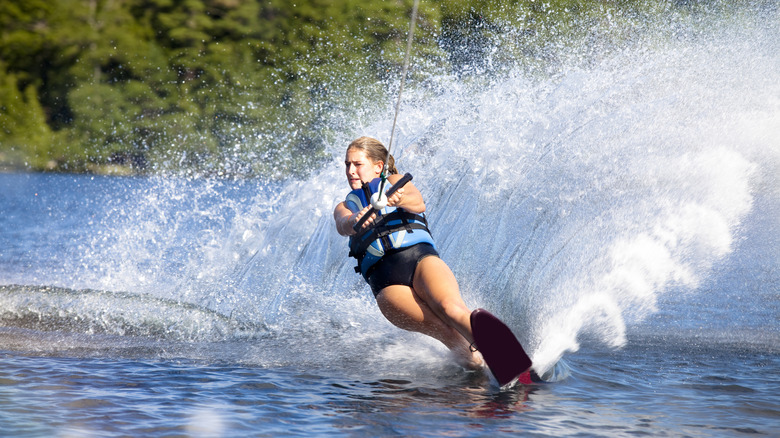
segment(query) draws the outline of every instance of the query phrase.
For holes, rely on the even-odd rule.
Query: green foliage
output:
[[[0,5],[0,55],[6,63],[2,71],[4,129],[0,134],[3,163],[38,169],[86,170],[111,163],[144,169],[171,171],[194,168],[206,172],[236,171],[284,175],[320,156],[328,135],[326,122],[333,109],[382,95],[377,80],[398,69],[412,1],[359,2],[355,0],[271,1],[227,0],[7,0]],[[429,45],[435,46],[435,7],[429,6],[423,13]],[[66,151],[50,151],[55,135]]]
[[[330,142],[339,114],[387,107],[374,102],[387,102],[402,65],[413,0],[5,0],[0,3],[0,165],[42,170],[88,171],[117,165],[142,171],[261,174],[282,177],[322,158],[324,146]],[[430,70],[450,69],[461,75],[484,69],[486,60],[550,65],[550,57],[581,52],[594,33],[609,34],[615,43],[631,38],[631,31],[644,22],[643,14],[658,14],[673,6],[666,2],[555,0],[492,0],[421,1],[415,37],[415,64]],[[508,31],[507,23],[522,27],[497,55],[494,47]],[[564,40],[569,47],[550,50],[551,44]],[[412,82],[421,78],[421,69],[412,70]]]
[[[15,75],[7,73],[0,63],[0,140],[0,165],[25,166],[42,169],[54,167],[53,161],[65,152],[58,148],[56,137],[46,123],[44,112],[40,104],[35,87],[28,84],[23,90],[19,90],[18,79]]]

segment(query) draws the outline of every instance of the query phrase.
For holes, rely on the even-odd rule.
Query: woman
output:
[[[381,210],[380,215],[371,212],[369,186],[372,193],[378,189],[380,175],[384,168],[387,150],[378,140],[368,137],[361,137],[351,143],[347,149],[345,162],[347,179],[352,191],[344,202],[337,204],[334,213],[337,230],[341,235],[350,236],[351,255],[359,260],[358,268],[372,289],[381,312],[392,323],[400,328],[425,334],[439,340],[454,353],[462,365],[471,368],[481,367],[483,363],[481,355],[469,347],[473,342],[469,311],[460,294],[458,284],[451,270],[439,257],[422,214],[426,208],[421,193],[413,184],[407,183],[387,198],[387,208]],[[388,162],[387,188],[401,179],[394,165],[394,158],[390,156]],[[363,216],[371,214],[357,231],[353,228]]]

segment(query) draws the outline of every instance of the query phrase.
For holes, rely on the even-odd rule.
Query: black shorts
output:
[[[432,245],[425,243],[421,243],[389,253],[384,256],[373,266],[369,270],[366,280],[370,286],[375,297],[378,295],[381,290],[390,285],[403,285],[412,287],[415,271],[418,264],[422,259],[428,256],[440,256]]]

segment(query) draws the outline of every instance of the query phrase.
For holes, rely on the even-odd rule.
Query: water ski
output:
[[[532,384],[540,380],[531,369],[532,362],[517,339],[509,328],[499,319],[484,309],[477,309],[472,312],[470,317],[475,346],[482,355],[491,372],[502,387],[515,381],[522,384]]]

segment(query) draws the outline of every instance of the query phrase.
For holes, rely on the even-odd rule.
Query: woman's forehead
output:
[[[351,149],[347,150],[346,155],[346,161],[366,161],[367,157],[364,151],[357,149],[352,148],[354,149]]]

